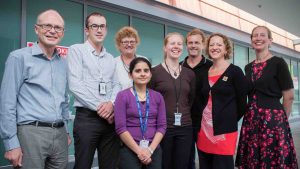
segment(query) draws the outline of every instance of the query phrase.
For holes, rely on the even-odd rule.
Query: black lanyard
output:
[[[172,79],[175,92],[176,100],[176,110],[177,112],[175,113],[178,113],[178,107],[179,107],[178,103],[181,93],[181,77],[180,72],[181,74],[180,66],[179,69],[179,78],[178,76],[180,83],[179,90],[179,94],[177,94],[177,89],[175,81],[175,78],[173,78],[167,64],[166,65],[166,61],[165,60],[165,64],[169,74],[170,74],[170,78]]]

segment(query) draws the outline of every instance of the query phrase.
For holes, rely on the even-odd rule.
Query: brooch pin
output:
[[[228,79],[227,75],[226,77],[225,75],[222,79],[223,81],[227,81]]]

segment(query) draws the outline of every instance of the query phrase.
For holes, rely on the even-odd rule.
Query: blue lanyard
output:
[[[137,104],[139,116],[140,122],[140,126],[143,139],[145,139],[145,137],[144,136],[147,129],[147,123],[149,111],[149,92],[147,88],[146,91],[146,113],[144,123],[143,121],[142,112],[140,104],[136,90],[133,84],[133,89],[135,96]]]

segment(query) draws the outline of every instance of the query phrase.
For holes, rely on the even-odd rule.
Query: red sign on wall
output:
[[[68,48],[69,47],[61,46],[57,46],[56,48],[59,53],[62,57],[66,57],[67,56]],[[35,42],[27,42],[27,47],[31,47],[34,43]]]

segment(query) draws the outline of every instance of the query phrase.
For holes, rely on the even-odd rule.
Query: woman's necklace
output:
[[[219,66],[213,65],[210,67],[208,72],[210,76],[213,76],[223,74],[225,70],[229,67],[230,64],[228,63],[224,63],[221,65],[217,65]]]
[[[272,55],[269,51],[265,56],[261,57],[257,57],[256,59],[256,63],[261,63],[269,59]]]
[[[175,72],[173,74],[176,78],[180,73],[180,65],[178,65],[178,67],[174,69],[170,67],[173,72]],[[170,74],[171,74],[171,73],[167,64],[166,65],[166,60],[165,62],[166,68],[167,68]],[[177,75],[177,71],[178,69],[178,73]]]
[[[128,72],[126,73],[129,73],[129,65],[126,64],[123,58],[125,56],[121,55],[121,59],[123,64],[124,69]],[[134,54],[134,59],[136,57]]]
[[[139,99],[143,101],[146,99],[146,94],[143,96],[141,96],[141,95],[137,93]]]

